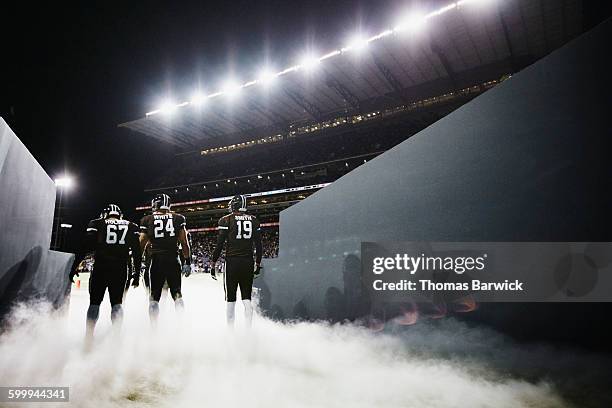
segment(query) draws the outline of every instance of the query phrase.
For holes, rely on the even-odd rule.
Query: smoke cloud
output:
[[[383,333],[373,333],[358,327],[317,323],[279,323],[257,316],[252,331],[241,329],[242,305],[238,301],[236,329],[230,332],[225,328],[222,285],[203,276],[194,276],[184,280],[185,313],[178,317],[169,298],[162,302],[159,326],[153,330],[148,322],[146,296],[143,288],[131,289],[125,301],[124,324],[119,334],[110,325],[110,307],[106,299],[101,309],[93,349],[85,352],[83,339],[88,296],[86,289],[73,290],[68,313],[58,313],[41,304],[17,308],[12,317],[12,328],[0,338],[0,386],[70,386],[71,407],[188,407],[199,406],[222,407],[458,407],[562,407],[607,405],[606,389],[596,372],[610,362],[601,357],[543,346],[518,345],[494,331],[472,327],[451,318],[423,322]]]

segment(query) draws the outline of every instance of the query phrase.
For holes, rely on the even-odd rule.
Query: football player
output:
[[[151,202],[152,214],[142,218],[140,225],[140,245],[143,250],[150,244],[150,263],[148,269],[150,292],[149,312],[152,323],[156,321],[159,313],[159,303],[164,283],[168,284],[173,300],[174,298],[176,308],[180,309],[184,307],[181,290],[181,271],[187,278],[191,273],[191,252],[189,243],[187,239],[186,221],[184,216],[170,211],[170,197],[166,194],[159,194]],[[180,244],[184,261],[181,268],[177,251]]]
[[[253,312],[251,298],[253,279],[259,275],[261,269],[262,247],[260,224],[256,217],[247,213],[247,200],[245,195],[237,195],[229,201],[229,209],[230,213],[219,220],[218,227],[219,232],[217,242],[212,259],[213,268],[211,270],[211,276],[216,279],[217,262],[225,244],[226,246],[224,284],[226,307],[226,318],[229,326],[233,326],[234,320],[237,287],[240,287],[241,296],[244,307],[247,326],[251,326]],[[255,248],[255,263],[253,258]]]
[[[120,208],[114,204],[110,204],[101,215],[101,217],[90,221],[87,228],[87,248],[94,251],[94,263],[89,282],[90,303],[87,313],[86,338],[91,340],[99,314],[99,309],[107,289],[108,289],[111,306],[111,318],[113,325],[120,326],[123,315],[122,304],[124,289],[129,278],[129,266],[132,261],[134,265],[140,265],[141,259],[138,239],[139,233],[138,226],[130,221],[123,219]],[[79,276],[76,269],[70,273],[70,280],[73,281],[75,275]],[[133,275],[131,279],[138,280],[137,276]]]

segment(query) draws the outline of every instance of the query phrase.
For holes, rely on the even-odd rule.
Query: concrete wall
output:
[[[59,306],[69,288],[66,276],[74,256],[49,250],[51,237],[56,193],[54,183],[1,117],[0,120],[0,317],[15,300],[26,300],[34,297],[48,299]]]
[[[262,306],[273,314],[286,317],[325,317],[352,313],[334,308],[333,299],[354,290],[359,275],[359,251],[361,241],[393,240],[399,241],[611,241],[612,226],[609,221],[611,177],[608,140],[612,135],[609,110],[612,106],[611,93],[605,90],[612,68],[605,52],[612,30],[609,21],[514,76],[406,141],[343,177],[331,185],[281,213],[279,258],[265,262],[265,275],[256,283],[262,289]]]

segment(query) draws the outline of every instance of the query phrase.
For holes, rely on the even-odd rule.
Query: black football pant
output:
[[[89,283],[90,305],[100,305],[102,302],[107,288],[108,290],[111,305],[117,305],[122,303],[124,291],[128,277],[128,265],[126,260],[118,260],[96,259],[94,264]]]
[[[165,282],[167,282],[169,288],[173,299],[176,300],[182,298],[181,289],[181,268],[176,254],[172,255],[168,254],[153,254],[151,260],[148,271],[149,275],[150,295],[150,299],[159,302],[161,297],[162,290]]]
[[[226,265],[224,279],[225,300],[228,302],[235,302],[236,298],[237,288],[240,287],[241,298],[244,300],[250,300],[252,291],[254,268],[254,261],[252,257],[228,257],[226,260]]]
[[[145,287],[148,289],[150,288],[149,277],[149,271],[151,263],[151,259],[149,258],[148,257],[145,263],[145,272],[143,275]]]

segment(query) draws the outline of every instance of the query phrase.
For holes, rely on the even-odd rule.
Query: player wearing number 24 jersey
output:
[[[156,321],[159,311],[159,302],[164,284],[166,281],[177,308],[181,309],[183,305],[181,289],[181,269],[187,278],[191,272],[191,253],[187,236],[185,216],[170,211],[170,197],[165,194],[160,194],[152,200],[152,214],[143,217],[140,223],[140,243],[142,251],[149,244],[151,257],[148,269],[145,273],[149,275],[150,294],[149,313],[152,321]],[[184,262],[181,268],[177,252],[180,245]]]

